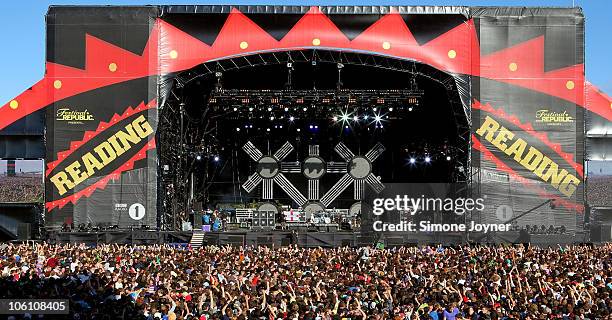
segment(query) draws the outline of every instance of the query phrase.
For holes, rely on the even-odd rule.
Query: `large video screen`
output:
[[[587,196],[588,202],[591,206],[612,206],[612,193],[609,191],[612,190],[612,161],[598,161],[592,160],[587,162],[588,178]]]
[[[0,162],[0,203],[32,203],[43,202],[43,160],[8,160],[2,159]]]

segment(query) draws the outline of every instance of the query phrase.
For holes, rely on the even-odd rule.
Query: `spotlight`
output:
[[[304,106],[303,111],[307,111],[307,107],[305,107]]]
[[[391,112],[392,110],[393,112],[393,108],[391,107],[387,109]]]
[[[344,121],[348,121],[349,115],[345,113],[346,114],[342,114],[341,119]]]
[[[315,125],[314,128],[317,129],[318,129],[318,125]]]
[[[409,107],[408,109],[409,111],[413,111],[413,107]]]
[[[213,160],[216,162],[218,162],[220,160],[219,156],[214,156]]]
[[[415,164],[416,160],[415,158],[410,158],[409,162],[412,164]]]
[[[338,121],[338,117],[336,116],[335,115],[332,119],[334,120],[332,121],[336,121],[334,122]]]
[[[428,163],[432,162],[431,161],[431,158],[428,156],[425,157],[425,162]]]
[[[196,158],[196,160],[201,160],[201,155],[197,155]]]
[[[382,118],[380,115],[376,115],[375,117],[375,121],[378,122],[379,122],[383,119]]]
[[[270,132],[270,128],[267,128],[266,131],[269,132]]]
[[[269,111],[272,111],[272,108],[270,107],[269,106],[267,110]]]
[[[449,161],[451,160],[451,156],[446,156],[446,160]]]
[[[348,129],[350,127],[347,125],[346,124],[345,129]]]
[[[293,116],[290,116],[289,119],[289,121],[293,122],[295,119]]]
[[[302,130],[299,128],[297,128],[297,132],[300,132]]]
[[[289,108],[285,107],[284,110],[285,112],[289,111]]]
[[[237,111],[239,109],[235,107],[234,106],[233,111]]]
[[[253,128],[253,125],[249,125],[249,128]]]
[[[249,112],[252,112],[253,110],[253,108],[251,107],[249,107]]]
[[[239,126],[238,128],[237,126],[236,131],[239,132],[240,130]]]
[[[274,120],[275,118],[276,117],[272,116],[271,115],[270,120]]]
[[[310,125],[309,128],[312,129],[315,127],[312,125]]]
[[[367,120],[368,119],[368,115],[364,115],[363,118],[365,120]]]
[[[353,116],[353,121],[357,122],[359,120],[358,116],[354,115],[356,116]]]
[[[249,126],[247,125],[245,125],[244,128],[249,128]]]

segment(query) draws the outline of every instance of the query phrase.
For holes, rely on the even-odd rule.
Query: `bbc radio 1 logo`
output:
[[[146,210],[144,206],[140,203],[135,203],[131,205],[128,208],[128,204],[124,203],[118,203],[116,204],[115,205],[115,211],[118,211],[123,212],[127,211],[129,216],[132,220],[137,220],[135,221],[141,220],[145,217],[146,213]]]
[[[95,120],[94,116],[86,109],[82,110],[83,111],[78,110],[74,110],[66,107],[62,108],[59,108],[56,113],[55,121],[61,121],[66,122],[70,124],[83,124],[84,122],[91,121]]]

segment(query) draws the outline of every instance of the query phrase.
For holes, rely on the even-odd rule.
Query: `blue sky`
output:
[[[191,3],[185,0],[179,1],[138,1],[132,0],[114,1],[92,0],[70,1],[24,0],[20,1],[10,0],[2,2],[2,18],[0,22],[0,41],[3,45],[0,56],[2,75],[0,79],[0,105],[5,103],[42,78],[44,70],[45,50],[45,14],[50,4],[80,5],[97,5],[101,4],[128,5]],[[612,12],[612,0],[565,0],[543,1],[521,0],[457,1],[410,1],[394,1],[382,0],[372,1],[342,0],[313,2],[309,1],[282,1],[266,0],[262,1],[226,0],[208,0],[205,4],[264,4],[287,5],[356,5],[466,5],[543,6],[572,6],[573,2],[584,9],[586,20],[586,67],[587,79],[609,94],[612,94],[612,78],[609,74],[612,70],[612,46],[611,39],[612,23],[610,19]]]

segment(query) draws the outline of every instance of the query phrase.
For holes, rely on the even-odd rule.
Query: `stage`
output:
[[[263,246],[282,246],[295,245],[306,248],[324,247],[325,248],[375,246],[381,242],[385,247],[427,245],[455,245],[459,243],[471,244],[482,243],[528,243],[541,246],[555,246],[559,244],[573,244],[585,242],[584,235],[566,235],[562,234],[542,235],[532,235],[528,238],[520,238],[519,232],[504,235],[503,239],[494,235],[488,238],[484,237],[480,234],[417,234],[408,235],[404,234],[386,235],[346,231],[330,232],[298,232],[275,230],[277,231],[238,231],[216,232],[163,231],[147,230],[116,230],[110,231],[72,232],[48,231],[46,241],[53,244],[62,243],[85,243],[89,245],[112,243],[132,245],[159,244],[188,245],[195,234],[202,234],[202,245]]]

